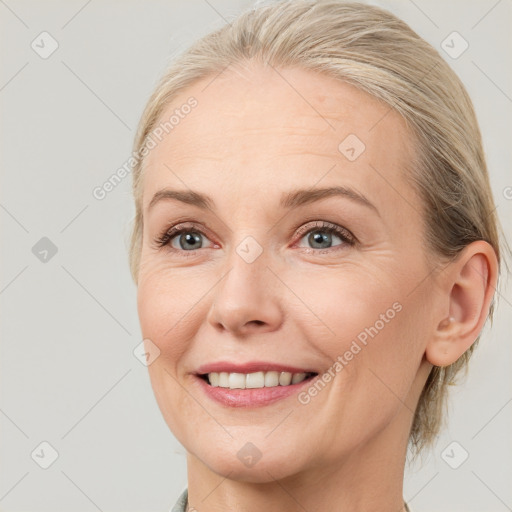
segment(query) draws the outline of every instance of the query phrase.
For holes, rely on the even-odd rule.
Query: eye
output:
[[[338,225],[323,221],[319,221],[307,224],[298,230],[298,235],[303,235],[305,232],[305,236],[302,236],[301,240],[305,239],[308,246],[300,245],[298,246],[315,249],[330,249],[334,247],[343,246],[347,245],[351,246],[355,244],[355,237],[346,229]],[[339,239],[341,243],[334,243],[336,239]]]
[[[340,226],[324,221],[318,221],[309,223],[297,230],[297,235],[301,236],[301,242],[304,238],[309,246],[299,245],[299,247],[310,249],[329,249],[346,246],[353,246],[356,242],[355,237],[346,229]],[[192,225],[185,225],[180,224],[172,227],[166,230],[154,240],[156,248],[161,248],[167,246],[170,250],[180,252],[192,252],[199,249],[212,247],[213,245],[201,230]],[[205,245],[204,240],[208,240],[210,245]],[[337,238],[340,243],[335,243]]]
[[[174,226],[167,230],[155,239],[155,243],[158,248],[168,246],[172,249],[178,251],[183,251],[188,252],[203,248],[206,248],[203,241],[206,237],[204,233],[192,226],[180,226]]]

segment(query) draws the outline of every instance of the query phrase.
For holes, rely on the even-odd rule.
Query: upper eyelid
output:
[[[320,220],[316,220],[316,221],[309,221],[294,230],[300,234],[306,233],[316,228],[321,229],[336,231],[340,232],[345,233],[351,237],[351,238],[355,238],[349,230],[343,226],[332,222]],[[313,225],[308,225],[312,222],[315,224]]]
[[[315,228],[324,229],[329,229],[329,228],[341,230],[351,234],[350,230],[340,225],[333,222],[322,220],[309,220],[302,224],[298,227],[293,229],[293,233],[302,233]],[[205,231],[210,231],[207,225],[205,229],[193,221],[182,221],[184,222],[179,222],[163,231],[163,234],[171,232],[179,233],[181,231],[193,231],[193,230],[206,235]],[[309,224],[313,223],[313,225]]]

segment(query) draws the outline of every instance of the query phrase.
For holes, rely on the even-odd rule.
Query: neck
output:
[[[189,510],[216,512],[231,510],[278,512],[303,512],[307,510],[333,510],[357,512],[405,512],[403,497],[403,478],[409,428],[411,424],[411,413],[405,407],[388,427],[377,436],[343,456],[332,460],[327,457],[294,474],[278,479],[272,478],[273,467],[260,467],[260,477],[257,482],[235,479],[235,469],[223,476],[214,472],[190,452],[187,456]],[[262,458],[257,464],[265,464]]]

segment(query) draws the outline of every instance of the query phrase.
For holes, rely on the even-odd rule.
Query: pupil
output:
[[[329,234],[323,234],[320,232],[312,232],[310,236],[311,240],[310,240],[312,244],[316,243],[321,244],[326,242],[327,246],[323,246],[320,248],[328,248],[329,244],[330,244],[331,240],[330,241],[331,235]]]
[[[198,233],[189,233],[184,235],[183,235],[186,241],[186,244],[189,244],[189,249],[191,244],[192,246],[195,242],[199,243],[199,247],[201,246],[201,242],[200,237]],[[194,249],[197,247],[191,247]]]

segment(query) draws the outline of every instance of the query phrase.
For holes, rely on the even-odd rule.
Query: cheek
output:
[[[301,301],[302,314],[295,317],[302,325],[302,329],[310,342],[324,347],[332,358],[348,349],[351,341],[358,338],[361,343],[387,330],[391,324],[395,323],[403,306],[403,293],[386,274],[353,265],[347,266],[338,271],[326,269],[315,272],[303,272],[299,279],[295,278],[294,292]],[[286,281],[294,282],[291,275]]]
[[[173,337],[173,331],[180,327],[180,318],[186,322],[186,316],[193,306],[198,303],[207,290],[208,283],[202,279],[198,272],[173,269],[163,261],[156,260],[152,261],[145,261],[141,268],[139,279],[137,295],[137,307],[143,335],[149,337],[153,336],[157,339]]]
[[[158,347],[161,354],[147,367],[153,391],[158,405],[167,424],[178,440],[185,443],[191,431],[197,428],[194,421],[198,413],[196,404],[187,393],[183,393],[183,385],[178,382],[180,378],[179,370],[182,359],[190,345],[190,341],[193,337],[193,327],[190,321],[200,306],[200,298],[205,292],[204,287],[206,283],[199,284],[197,279],[183,278],[183,273],[175,272],[157,264],[147,265],[139,277],[137,300],[138,314],[143,338],[148,339]],[[175,411],[181,411],[178,416]]]
[[[169,272],[163,272],[153,266],[152,268],[146,267],[139,277],[137,296],[137,306],[140,325],[143,338],[148,339],[157,346],[160,351],[160,357],[148,368],[150,373],[156,372],[156,367],[163,363],[169,366],[168,371],[172,371],[184,348],[179,345],[184,336],[179,334],[182,327],[180,320],[185,314],[185,300],[179,300],[183,295],[180,283],[173,279]]]
[[[371,274],[359,273],[355,267],[350,271],[337,276],[332,273],[328,278],[319,274],[301,280],[301,285],[294,290],[314,312],[296,316],[295,320],[300,319],[300,330],[316,350],[322,352],[332,364],[323,370],[336,376],[327,383],[326,390],[309,390],[309,396],[301,396],[306,411],[309,407],[328,412],[331,427],[325,437],[325,444],[335,460],[346,447],[363,442],[385,428],[406,403],[409,410],[414,410],[415,404],[409,402],[409,394],[422,358],[423,350],[423,341],[417,326],[422,324],[422,308],[425,298],[409,293],[412,288],[401,279],[397,280],[388,277],[388,283],[384,282],[386,274],[380,272],[377,279],[373,279]]]
[[[300,329],[311,344],[331,362],[330,369],[337,376],[331,381],[332,388],[341,394],[350,393],[352,404],[359,409],[364,403],[374,403],[377,408],[381,406],[389,407],[399,405],[395,395],[405,399],[416,374],[423,355],[425,342],[425,320],[428,316],[428,295],[410,292],[418,280],[394,276],[392,272],[366,266],[362,269],[354,265],[339,272],[306,274],[295,284],[294,291],[308,307],[306,312],[302,304],[302,314],[296,314],[293,319],[300,324]]]
[[[154,260],[146,264],[139,275],[139,281],[137,295],[137,305],[139,320],[143,338],[151,340],[160,350],[160,355],[157,361],[174,375],[179,374],[177,370],[184,355],[190,347],[196,336],[199,325],[204,322],[208,311],[208,298],[216,281],[216,275],[207,265],[202,269],[191,267],[178,269],[170,268],[166,262]],[[151,365],[148,371],[154,370]]]

